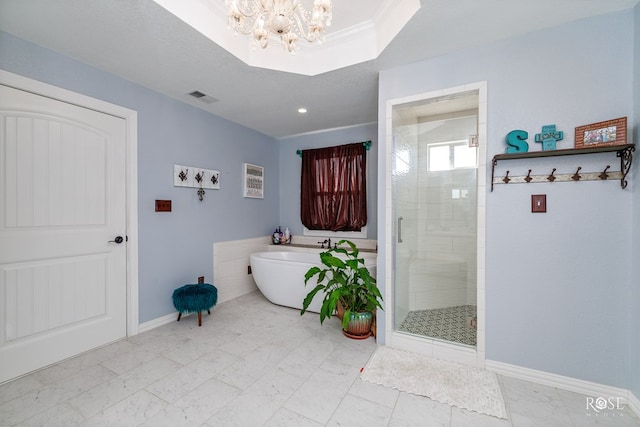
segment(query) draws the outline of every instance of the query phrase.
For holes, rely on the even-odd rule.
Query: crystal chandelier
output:
[[[314,0],[311,12],[301,5],[299,0],[225,0],[228,11],[228,19],[229,27],[234,29],[235,33],[251,34],[255,43],[264,49],[268,46],[270,37],[279,38],[283,46],[288,52],[295,54],[298,47],[298,40],[302,38],[310,43],[322,42],[322,34],[326,27],[331,26],[332,12],[332,0]]]

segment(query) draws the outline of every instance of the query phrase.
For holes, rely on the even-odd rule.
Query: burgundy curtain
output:
[[[359,231],[367,222],[366,187],[366,150],[362,142],[339,146],[306,150],[302,150],[301,197],[301,221],[309,230],[355,231]]]

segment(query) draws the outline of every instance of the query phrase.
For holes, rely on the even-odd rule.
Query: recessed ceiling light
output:
[[[303,107],[298,109],[298,113],[302,114],[306,114],[307,113],[307,109]]]

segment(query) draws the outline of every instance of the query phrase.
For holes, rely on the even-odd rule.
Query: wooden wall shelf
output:
[[[622,189],[626,188],[627,184],[626,177],[630,170],[632,162],[632,154],[635,150],[635,144],[619,145],[572,149],[568,149],[514,153],[497,154],[492,159],[491,192],[495,184],[526,183],[584,181],[619,179]],[[504,177],[494,177],[495,167],[499,161],[519,159],[584,155],[607,152],[616,152],[616,157],[620,158],[620,169],[617,171],[609,171],[609,164],[598,172],[581,172],[582,168],[578,166],[574,174],[555,174],[556,168],[553,169],[549,175],[531,175],[531,168],[526,176],[509,176],[509,170]]]

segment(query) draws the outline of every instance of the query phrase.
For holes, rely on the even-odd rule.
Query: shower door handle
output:
[[[397,219],[397,241],[398,243],[402,243],[403,242],[402,235],[402,223],[403,217],[401,216],[400,215]]]

